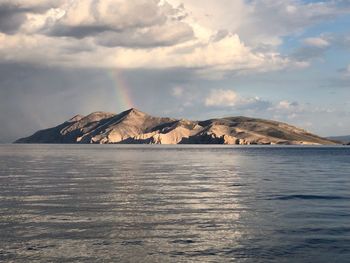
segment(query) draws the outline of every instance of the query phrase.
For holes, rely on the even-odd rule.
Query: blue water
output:
[[[350,147],[270,147],[175,146],[59,145],[0,145],[0,261],[23,262],[33,261],[42,262],[271,262],[350,262]]]

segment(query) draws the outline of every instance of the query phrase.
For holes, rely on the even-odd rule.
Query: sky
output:
[[[323,136],[349,135],[350,129],[350,0],[313,1],[307,0],[78,0],[0,0],[0,142],[10,142],[20,137],[28,136],[37,130],[57,125],[77,114],[85,115],[95,111],[120,112],[132,107],[156,116],[165,116],[200,120],[214,117],[237,116],[251,116],[286,122]]]

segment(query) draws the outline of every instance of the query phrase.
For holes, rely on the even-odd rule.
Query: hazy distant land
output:
[[[232,117],[212,119],[203,121],[196,121],[152,116],[133,108],[118,114],[103,112],[95,112],[85,116],[78,115],[67,121],[55,127],[39,131],[28,137],[19,139],[14,143],[64,143],[71,144],[75,143],[122,144],[232,144],[242,145],[259,144],[257,145],[270,144],[301,145],[333,145],[338,143],[335,141],[317,136],[299,128],[283,123],[275,121],[244,117]]]
[[[350,145],[350,135],[346,136],[336,136],[328,137],[328,139],[341,142],[341,143]]]

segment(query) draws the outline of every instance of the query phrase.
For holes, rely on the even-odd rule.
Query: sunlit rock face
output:
[[[70,143],[127,144],[230,144],[247,145],[256,144],[260,145],[271,144],[284,144],[299,145],[306,144],[315,145],[336,144],[334,141],[319,137],[304,130],[287,124],[274,121],[244,117],[233,117],[200,121],[181,120],[172,118],[154,117],[133,108],[118,114],[103,112],[95,112],[85,116],[77,115],[62,124],[55,127],[39,131],[28,137],[17,140],[15,143]]]

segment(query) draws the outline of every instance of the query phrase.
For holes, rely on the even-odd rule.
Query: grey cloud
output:
[[[105,2],[99,1],[85,2],[90,4],[89,11],[89,20],[82,20],[78,23],[70,21],[75,17],[75,12],[82,12],[79,8],[80,2],[71,2],[68,4],[67,0],[51,1],[39,1],[39,3],[16,0],[11,1],[5,0],[0,2],[0,31],[9,34],[13,34],[17,33],[22,24],[26,23],[26,13],[43,13],[50,8],[57,7],[65,10],[65,14],[59,18],[48,17],[45,24],[37,31],[37,33],[54,37],[70,37],[80,39],[88,37],[92,37],[97,44],[109,47],[115,47],[117,46],[143,48],[162,46],[169,46],[186,41],[192,38],[194,34],[191,27],[182,20],[188,15],[180,4],[176,9],[166,2],[159,6],[159,0],[131,0],[123,2]]]
[[[258,99],[253,99],[249,102],[247,102],[239,106],[238,107],[239,110],[249,110],[260,111],[264,111],[271,107],[274,104],[271,102],[266,100]]]
[[[212,39],[214,41],[219,41],[224,38],[230,34],[228,30],[219,30],[216,34]]]
[[[295,51],[291,56],[296,59],[300,61],[305,61],[317,58],[322,58],[326,52],[328,49],[329,51],[329,47],[315,47],[303,46]]]
[[[99,45],[110,47],[116,47],[118,46],[136,48],[145,48],[161,46],[170,46],[192,39],[194,34],[192,29],[189,25],[182,21],[187,15],[181,6],[175,8],[166,3],[162,6],[159,6],[159,1],[155,0],[151,1],[127,1],[123,4],[129,8],[121,8],[122,12],[117,5],[112,6],[109,14],[112,18],[105,18],[106,14],[101,14],[98,7],[104,2],[92,2],[90,5],[90,21],[82,21],[76,24],[70,23],[70,18],[74,13],[80,11],[68,7],[65,15],[57,20],[47,19],[46,25],[42,27],[39,32],[45,35],[62,37],[65,36],[80,39],[90,37]]]
[[[186,24],[181,22],[169,27],[156,27],[150,28],[146,30],[133,30],[126,32],[116,32],[110,31],[102,33],[96,36],[95,40],[97,44],[109,47],[114,47],[119,46],[137,48],[147,48],[163,46],[171,46],[192,39],[194,35],[192,28]]]
[[[22,24],[26,21],[25,10],[23,9],[17,9],[13,7],[9,6],[0,5],[0,31],[9,34],[15,33]]]
[[[273,37],[279,37],[304,31],[306,27],[309,27],[321,22],[331,20],[342,15],[350,14],[350,1],[326,1],[310,3],[303,3],[302,1],[284,0],[254,0],[249,2],[251,6],[251,14],[242,24],[238,29],[238,32],[242,39],[248,43],[254,42],[258,47],[262,44],[265,45],[264,40]],[[254,41],[258,39],[258,44]]]
[[[62,36],[72,37],[80,39],[91,36],[96,44],[108,47],[117,47],[144,48],[171,46],[194,38],[194,34],[192,28],[188,25],[184,23],[177,23],[176,25],[168,28],[164,27],[163,29],[159,30],[155,27],[144,29],[131,29],[117,30],[102,26],[86,26],[68,27],[60,25],[55,26],[49,30],[45,29],[41,30],[41,33],[52,36],[64,37]]]
[[[40,13],[42,13],[46,11],[51,8],[56,8],[62,5],[66,0],[54,0],[56,1],[48,0],[33,1],[13,0],[0,0],[0,8],[4,8],[8,9],[15,10],[18,12]]]
[[[53,1],[39,1],[38,3],[24,2],[17,0],[10,1],[8,0],[0,1],[0,32],[11,34],[15,34],[23,23],[25,23],[27,19],[26,14],[29,13],[42,13],[48,10],[49,8],[58,7],[62,2],[61,0]]]
[[[332,43],[336,48],[340,48],[346,50],[350,50],[350,32],[346,32],[341,35],[333,35]]]
[[[331,49],[344,50],[350,50],[350,33],[344,34],[334,34],[326,33],[328,34],[323,34],[313,39],[320,39],[325,40],[326,44],[322,45],[312,45],[305,43],[291,54],[291,57],[297,60],[302,61],[306,61],[314,59],[323,58],[326,52]]]
[[[237,111],[255,111],[257,112],[262,111],[266,111],[273,106],[273,102],[259,98],[251,97],[245,98],[247,97],[238,97],[237,100],[236,104],[231,106],[229,105],[220,105],[210,106],[211,110],[212,109],[220,110],[229,109]]]
[[[321,87],[326,88],[327,88],[332,92],[339,92],[339,90],[343,90],[348,92],[348,91],[350,88],[350,76],[347,76],[346,73],[347,73],[345,68],[338,70],[339,72],[337,73],[339,73],[338,77],[333,77],[329,79],[326,80],[325,83],[322,84]],[[350,100],[350,96],[348,95],[345,96]]]
[[[101,1],[91,2],[89,8],[90,21],[81,21],[77,24],[72,25],[70,22],[71,17],[75,17],[75,12],[82,12],[75,6],[71,7],[69,4],[65,11],[65,15],[57,20],[53,21],[49,19],[43,31],[50,35],[67,36],[80,38],[89,36],[106,31],[113,31],[118,32],[127,31],[131,29],[146,28],[164,24],[173,14],[173,10],[166,8],[161,9],[158,5],[159,1],[155,0],[149,1],[139,1],[134,0],[125,2],[121,8],[117,4],[105,6],[109,13],[107,18],[107,14],[101,14],[97,5],[101,5],[108,4]]]
[[[71,26],[67,26],[59,24],[58,24],[51,27],[45,27],[39,31],[40,33],[45,34],[51,36],[64,37],[64,36],[77,38],[79,39],[84,38],[88,36],[94,36],[102,32],[103,32],[107,31],[112,29],[111,28],[106,26],[100,25],[91,25]]]

